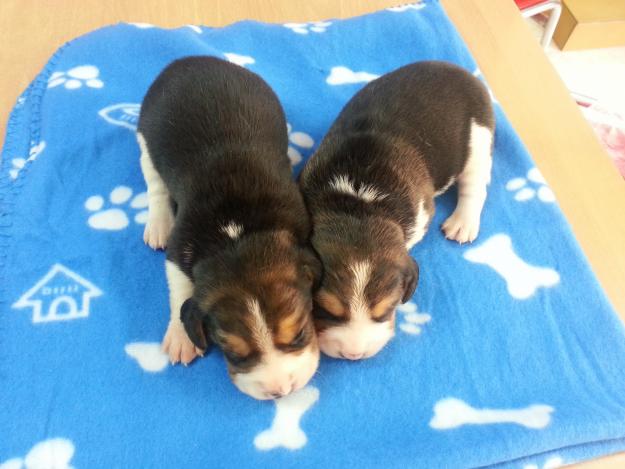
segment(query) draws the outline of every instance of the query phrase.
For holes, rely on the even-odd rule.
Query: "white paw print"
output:
[[[431,321],[431,316],[428,314],[418,312],[416,303],[410,301],[397,307],[397,309],[402,315],[402,321],[399,325],[400,329],[407,334],[416,335],[420,334],[423,325]]]
[[[555,456],[546,460],[542,468],[535,464],[530,464],[523,466],[523,469],[554,469],[559,468],[565,465],[564,461],[560,456]],[[570,462],[567,464],[571,464]]]
[[[301,149],[309,149],[313,147],[314,141],[311,136],[303,132],[292,132],[292,126],[287,123],[288,138],[290,143],[288,149],[288,155],[292,166],[296,166],[298,164],[302,161],[302,155],[299,150],[294,147],[298,147]]]
[[[420,2],[416,2],[414,3],[401,5],[387,8],[388,11],[395,12],[402,12],[406,11],[410,9],[417,10],[419,10],[425,7],[426,5]]]
[[[24,458],[18,457],[0,463],[0,469],[72,469],[71,460],[75,452],[75,448],[72,442],[64,438],[52,438],[50,439],[41,441],[33,446]]]
[[[303,35],[307,34],[311,31],[317,33],[322,33],[326,31],[327,27],[333,23],[326,21],[318,21],[320,22],[298,23],[286,23],[282,25],[289,29],[298,34],[302,34]]]
[[[104,198],[99,195],[95,195],[88,198],[85,202],[84,206],[91,214],[87,221],[88,225],[93,228],[99,230],[119,231],[127,227],[130,222],[125,208],[119,207],[129,201],[131,208],[139,210],[134,217],[135,223],[143,225],[147,222],[148,216],[148,212],[147,208],[148,204],[147,192],[142,192],[138,194],[130,200],[133,194],[132,189],[126,186],[117,186],[111,192],[109,196],[110,203],[118,207],[106,208]]]
[[[223,54],[228,61],[236,64],[242,67],[246,65],[255,63],[255,59],[252,57],[229,52]]]
[[[53,73],[48,80],[48,88],[52,88],[63,84],[66,89],[76,89],[80,88],[84,85],[91,88],[102,88],[105,84],[98,78],[99,72],[98,68],[92,65],[82,65],[72,68],[66,72],[58,71]]]
[[[28,158],[13,158],[11,162],[12,167],[9,171],[10,179],[16,180],[21,170],[25,167],[27,163],[35,160],[39,155],[45,149],[46,145],[45,141],[40,141],[39,143],[31,147]]]
[[[528,201],[532,199],[537,195],[542,202],[551,203],[556,200],[553,191],[548,187],[544,178],[538,169],[535,167],[528,171],[527,178],[520,177],[509,180],[505,186],[508,191],[515,192],[515,200],[522,202]],[[528,184],[528,180],[538,186],[537,188],[532,188],[530,184]]]

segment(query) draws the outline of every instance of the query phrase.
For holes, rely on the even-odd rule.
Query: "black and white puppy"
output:
[[[318,260],[306,246],[310,230],[310,222],[301,194],[293,180],[287,152],[287,127],[283,111],[275,94],[259,76],[239,66],[212,57],[189,57],[173,62],[159,75],[148,91],[141,108],[137,137],[141,150],[141,166],[148,188],[149,216],[144,235],[145,242],[155,249],[167,246],[166,273],[170,291],[171,318],[162,344],[172,362],[188,363],[214,342],[223,349],[232,381],[241,391],[257,399],[278,397],[305,386],[318,367],[319,353],[312,315],[312,285],[320,270]]]
[[[434,214],[434,198],[457,182],[458,198],[456,209],[441,227],[447,237],[461,243],[474,241],[478,233],[481,213],[490,179],[494,118],[489,94],[481,82],[463,69],[448,63],[429,61],[404,66],[369,83],[348,102],[301,174],[300,183],[313,223],[312,245],[322,260],[324,275],[320,288],[315,294],[315,319],[321,350],[330,356],[357,359],[369,357],[377,353],[393,336],[396,305],[410,300],[417,285],[419,268],[406,250],[422,239]]]

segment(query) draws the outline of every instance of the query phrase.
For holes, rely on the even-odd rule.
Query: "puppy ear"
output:
[[[300,258],[302,263],[302,267],[305,277],[311,282],[313,290],[316,290],[321,280],[322,272],[322,264],[312,248],[307,247],[302,249]]]
[[[412,257],[408,255],[407,266],[402,273],[403,279],[402,278],[404,292],[402,298],[401,303],[405,303],[410,300],[414,293],[416,289],[418,283],[419,275],[419,267],[416,261]]]
[[[195,346],[205,351],[209,350],[212,344],[210,337],[210,325],[208,315],[201,311],[197,303],[193,298],[190,298],[185,301],[181,307],[180,315],[181,321],[189,338]]]

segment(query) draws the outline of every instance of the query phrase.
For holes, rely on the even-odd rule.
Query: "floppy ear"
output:
[[[193,298],[189,298],[181,305],[180,317],[188,336],[195,346],[205,351],[209,351],[212,344],[210,337],[210,321],[208,315],[201,311],[197,303]]]
[[[311,247],[301,248],[301,254],[300,258],[302,263],[302,267],[305,277],[311,282],[313,290],[316,290],[320,282],[322,274],[322,266],[321,262]]]
[[[402,273],[403,277],[403,286],[404,294],[403,292],[401,303],[405,303],[410,300],[414,293],[416,289],[418,283],[419,275],[419,267],[416,261],[412,257],[408,255],[408,259],[407,266]]]

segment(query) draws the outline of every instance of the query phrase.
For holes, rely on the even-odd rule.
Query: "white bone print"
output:
[[[434,415],[429,424],[433,429],[444,430],[451,429],[470,424],[476,425],[510,423],[519,425],[531,429],[542,429],[549,425],[554,408],[547,405],[533,405],[519,409],[492,409],[488,408],[478,409],[457,398],[446,398],[437,402],[434,407]]]
[[[471,262],[487,265],[497,272],[506,282],[508,291],[513,298],[520,299],[526,299],[532,296],[539,287],[547,288],[552,287],[559,283],[560,277],[556,271],[550,268],[539,267],[528,264],[514,252],[510,237],[505,234],[497,234],[492,236],[479,246],[465,251],[464,258]]]
[[[274,420],[270,428],[260,433],[255,437],[254,442],[257,449],[264,450],[268,450],[278,447],[282,447],[293,450],[303,447],[307,441],[307,436],[300,427],[300,421],[302,417],[315,403],[319,397],[319,390],[311,385],[306,387],[292,394],[286,396],[275,401],[276,408],[276,412]]]

